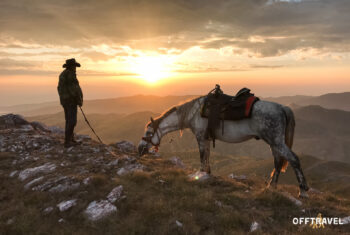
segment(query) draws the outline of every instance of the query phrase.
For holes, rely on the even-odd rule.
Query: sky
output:
[[[100,99],[140,94],[165,95],[205,94],[219,83],[226,94],[233,94],[243,87],[248,87],[258,96],[264,97],[301,94],[306,95],[318,95],[333,92],[341,92],[350,91],[350,13],[350,1],[346,0],[174,0],[58,0],[0,0],[0,106],[51,101],[58,101],[57,86],[58,78],[66,59],[75,58],[82,66],[77,69],[77,75],[84,93],[85,99]]]

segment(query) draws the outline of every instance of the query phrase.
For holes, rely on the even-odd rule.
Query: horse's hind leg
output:
[[[200,171],[204,171],[209,174],[211,173],[209,161],[210,151],[210,141],[206,139],[201,135],[202,136],[197,136],[197,140],[199,148],[200,155],[201,167]]]
[[[271,148],[273,156],[274,156],[274,167],[273,171],[272,171],[270,176],[270,180],[267,187],[272,186],[275,188],[277,187],[278,180],[282,167],[284,163],[284,159],[272,148]]]
[[[307,193],[306,192],[309,188],[307,185],[306,180],[303,173],[301,168],[299,159],[297,155],[292,151],[291,151],[285,143],[281,143],[283,144],[275,145],[271,148],[278,154],[285,157],[293,168],[297,178],[299,185],[300,190],[299,195],[299,197],[308,197]]]

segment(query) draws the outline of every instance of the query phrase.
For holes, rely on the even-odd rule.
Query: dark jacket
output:
[[[76,76],[76,72],[66,69],[60,74],[59,79],[59,81],[57,89],[60,97],[60,101],[61,105],[82,105],[83,101],[83,94]]]

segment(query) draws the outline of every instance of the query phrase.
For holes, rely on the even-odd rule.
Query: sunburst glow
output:
[[[135,61],[133,64],[132,71],[139,75],[140,78],[149,83],[155,83],[162,79],[169,77],[171,74],[171,58],[162,56],[143,56],[135,59]]]

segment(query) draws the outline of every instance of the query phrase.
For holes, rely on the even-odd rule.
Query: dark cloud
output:
[[[226,46],[230,46],[246,50],[257,56],[263,57],[280,55],[294,49],[315,48],[321,51],[335,51],[339,52],[350,51],[350,4],[349,0],[306,0],[298,2],[288,2],[261,0],[179,0],[175,1],[153,0],[103,0],[99,1],[87,0],[68,0],[52,1],[36,0],[29,3],[25,0],[1,0],[0,5],[0,36],[12,37],[17,40],[28,43],[38,43],[48,45],[68,45],[76,47],[87,47],[93,44],[103,43],[110,44],[125,44],[135,48],[154,50],[160,48],[173,48],[181,50],[197,45],[207,48],[220,48]],[[268,38],[263,41],[251,41],[250,38],[257,36]],[[219,39],[211,42],[207,40],[214,38]]]

